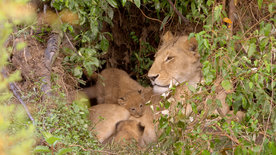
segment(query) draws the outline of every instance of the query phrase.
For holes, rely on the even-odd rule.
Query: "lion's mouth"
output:
[[[169,90],[169,85],[165,85],[165,86],[155,84],[154,86],[153,84],[153,92],[156,94],[161,94]]]
[[[158,87],[165,88],[169,88],[169,85],[162,86],[162,85],[155,84],[155,85],[152,86],[154,87]]]

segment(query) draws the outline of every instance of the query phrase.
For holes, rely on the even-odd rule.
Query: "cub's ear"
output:
[[[123,97],[121,97],[117,100],[119,105],[124,106],[125,104],[125,98]]]
[[[167,31],[161,38],[162,42],[164,43],[168,42],[174,38],[174,37],[171,31]]]

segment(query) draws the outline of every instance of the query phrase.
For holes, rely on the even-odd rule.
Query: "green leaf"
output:
[[[276,3],[271,3],[268,5],[268,9],[271,14],[272,14],[273,10],[274,12],[274,7],[276,4]]]
[[[263,1],[264,0],[258,0],[258,5],[259,9],[261,9]]]
[[[22,50],[25,46],[26,48],[26,43],[24,42],[20,42],[16,44],[16,50]]]
[[[171,15],[167,15],[163,20],[161,26],[160,25],[160,30],[162,30],[162,29],[167,22],[167,21],[170,16]]]
[[[250,57],[255,53],[256,49],[256,44],[255,43],[251,43],[249,47],[248,53],[248,57]]]
[[[107,1],[112,7],[117,8],[118,8],[118,4],[117,4],[116,0],[107,0]]]
[[[57,153],[57,155],[61,155],[65,154],[69,152],[72,152],[72,149],[70,148],[64,148],[60,149]]]
[[[221,83],[222,87],[227,91],[227,90],[231,90],[232,89],[232,85],[230,81],[228,80],[223,80]]]
[[[35,150],[34,148],[34,153],[43,153],[50,152],[50,149],[46,146],[36,146]]]
[[[191,108],[192,106],[192,111],[196,114],[198,114],[198,112],[196,104],[193,102],[192,101]]]
[[[100,46],[102,50],[102,51],[106,52],[107,51],[109,47],[109,43],[107,39],[104,37],[103,38],[101,41]]]
[[[127,1],[128,0],[121,0],[122,6],[124,7]]]
[[[196,13],[196,8],[194,2],[192,2],[191,5],[192,14],[195,15]]]
[[[207,150],[203,150],[202,153],[202,155],[210,155],[211,153]]]
[[[264,51],[264,48],[265,50],[267,43],[268,45],[269,39],[270,38],[265,37],[267,38],[263,38],[260,43],[260,50],[263,51]]]
[[[51,137],[50,137],[46,139],[45,139],[48,144],[53,145],[59,140],[60,140],[60,138],[53,136]]]
[[[155,9],[158,11],[160,11],[160,1],[158,0],[156,1],[155,2]]]
[[[112,8],[109,8],[107,11],[108,17],[112,20],[114,16],[114,12]]]
[[[11,76],[9,76],[7,81],[10,82],[19,81],[23,78],[21,78],[21,74],[19,70],[17,70],[13,73],[9,75]]]
[[[139,8],[140,8],[140,4],[141,4],[140,0],[134,0],[134,4]]]
[[[78,66],[76,67],[75,67],[73,71],[73,75],[76,77],[81,77],[83,73],[82,70],[82,68]]]
[[[215,2],[213,0],[208,0],[206,4],[208,5],[206,6],[210,6]]]
[[[219,5],[215,7],[214,12],[214,20],[217,21],[219,20],[221,16],[222,6],[223,5]]]
[[[249,82],[249,87],[252,89],[254,85],[253,82]]]
[[[269,35],[271,32],[272,27],[270,23],[266,24],[265,25],[260,31],[260,33],[266,35],[264,36],[269,36]]]
[[[274,142],[269,142],[269,147],[271,150],[272,154],[276,154],[276,146]]]

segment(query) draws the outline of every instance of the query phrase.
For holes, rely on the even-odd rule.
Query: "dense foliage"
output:
[[[198,50],[201,56],[202,69],[205,83],[195,90],[191,88],[193,95],[187,102],[191,104],[200,121],[188,126],[189,119],[180,112],[173,116],[163,115],[159,121],[159,127],[164,131],[156,144],[150,146],[146,149],[156,154],[216,154],[223,153],[246,154],[276,154],[276,113],[275,74],[276,70],[275,61],[276,44],[275,35],[276,16],[275,11],[276,3],[272,1],[235,1],[236,13],[236,21],[231,21],[228,13],[229,11],[223,1],[207,0],[195,0],[173,1],[174,10],[170,1],[150,0],[105,0],[54,0],[48,1],[53,9],[60,11],[67,9],[78,14],[79,21],[75,26],[67,23],[62,23],[62,30],[72,36],[77,51],[65,49],[64,65],[82,84],[86,83],[82,79],[84,73],[91,74],[106,62],[101,57],[108,52],[112,38],[112,34],[103,30],[105,25],[113,26],[113,19],[115,11],[126,9],[124,13],[130,16],[129,8],[134,6],[141,10],[136,13],[141,15],[143,10],[160,22],[159,30],[170,30],[169,25],[197,24],[199,28],[189,35],[198,41]],[[36,138],[41,140],[34,146],[34,128],[22,115],[22,109],[7,105],[12,101],[11,95],[7,90],[7,83],[19,78],[12,75],[5,79],[1,73],[0,78],[0,152],[17,154],[18,150],[29,155],[32,146],[35,148],[33,152],[64,154],[70,152],[88,154],[92,152],[102,152],[103,146],[99,145],[89,130],[88,111],[86,105],[82,100],[68,104],[64,98],[65,94],[58,92],[59,96],[50,103],[45,103],[38,106],[39,112],[35,115],[37,132]],[[205,99],[207,95],[215,95],[214,81],[222,79],[221,85],[228,92],[226,103],[231,106],[235,112],[241,110],[247,113],[242,122],[229,122],[224,118],[211,122],[212,129],[220,131],[216,133],[203,131],[205,110],[198,112],[196,106]],[[129,39],[140,48],[133,51],[130,60],[132,69],[140,83],[147,84],[145,76],[153,61],[149,55],[154,55],[155,49],[149,40],[140,41],[140,37],[134,30],[130,30]],[[2,47],[12,31],[12,25],[21,23],[21,18],[2,8],[5,1],[1,0],[0,5],[0,37],[0,71],[6,66],[10,51],[6,47]],[[210,99],[207,103],[216,103],[216,106],[220,106],[221,102]],[[164,107],[168,108],[170,104],[167,100],[163,102]],[[121,152],[134,152],[129,148]],[[30,28],[28,23],[20,27]],[[219,116],[207,116],[207,118],[216,118]],[[252,8],[256,9],[257,15],[253,13]],[[23,4],[24,0],[13,4]],[[178,10],[182,17],[177,14],[175,10]],[[185,22],[184,17],[190,23]]]

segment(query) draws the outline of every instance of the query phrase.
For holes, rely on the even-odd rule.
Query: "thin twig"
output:
[[[167,0],[177,15],[180,16],[184,23],[184,24],[188,24],[189,22],[177,9],[174,5],[171,0]]]
[[[222,132],[223,132],[225,133],[221,134],[227,137],[237,144],[239,145],[240,144],[237,138],[232,134],[230,135],[232,136],[229,135],[225,132],[223,131],[225,130],[221,130],[223,129],[216,124],[214,124],[216,127],[217,128]]]
[[[19,101],[23,106],[28,116],[32,122],[35,127],[35,121],[29,111],[28,108],[25,103],[17,92],[15,84],[12,82],[13,83],[9,83],[10,88],[12,91],[14,95]],[[7,74],[4,68],[2,71],[2,73],[5,79],[6,77],[7,79]]]
[[[141,11],[142,15],[151,20],[156,21],[160,23],[162,23],[162,21],[158,19],[150,17],[149,17],[146,15],[145,14],[140,8],[137,8]]]
[[[272,13],[267,15],[261,19],[252,26],[243,34],[242,38],[245,37],[246,34],[252,29],[256,26],[262,21],[266,18],[276,13],[276,11],[272,12]],[[241,38],[241,40],[242,40],[242,39]]]

